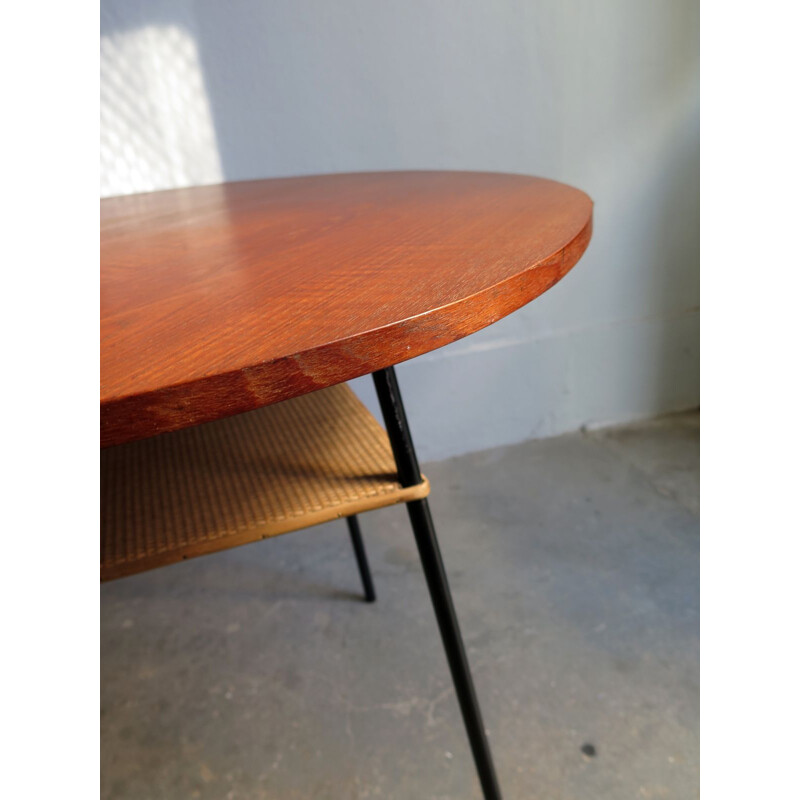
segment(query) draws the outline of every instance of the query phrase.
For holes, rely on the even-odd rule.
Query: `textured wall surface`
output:
[[[101,192],[103,196],[230,180],[327,172],[412,168],[493,170],[541,175],[581,187],[595,199],[595,234],[587,254],[570,275],[537,301],[484,331],[398,368],[421,457],[429,459],[699,405],[699,24],[697,0],[611,0],[550,0],[542,2],[459,0],[384,2],[345,0],[191,2],[187,0],[101,0]],[[355,389],[376,409],[368,379],[358,379]]]

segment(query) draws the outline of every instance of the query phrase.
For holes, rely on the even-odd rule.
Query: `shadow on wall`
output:
[[[420,122],[419,134],[410,141],[399,136],[393,113],[403,101],[395,91],[391,98],[367,66],[382,54],[364,34],[371,15],[382,29],[387,26],[377,8],[314,2],[301,7],[291,2],[260,3],[249,0],[225,3],[146,0],[107,0],[101,6],[101,136],[102,196],[257,177],[424,166],[418,152],[429,137],[419,99],[409,88],[405,102],[409,124]],[[394,67],[402,89],[408,54],[399,42]]]

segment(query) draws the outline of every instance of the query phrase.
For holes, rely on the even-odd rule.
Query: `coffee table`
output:
[[[421,171],[327,175],[241,182],[112,198],[101,202],[101,580],[109,580],[339,518],[347,519],[367,601],[376,597],[356,514],[395,503],[406,504],[484,795],[501,797],[426,497],[430,488],[419,467],[393,366],[479,330],[526,304],[558,281],[581,257],[591,238],[592,202],[583,192],[553,181],[513,174]],[[385,424],[385,432],[343,382],[371,372]]]

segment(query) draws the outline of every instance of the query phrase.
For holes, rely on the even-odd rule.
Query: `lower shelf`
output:
[[[431,491],[427,479],[417,486],[402,488],[397,480],[394,460],[386,432],[344,383],[255,411],[133,443],[101,450],[101,580],[109,580],[389,505],[425,497]]]

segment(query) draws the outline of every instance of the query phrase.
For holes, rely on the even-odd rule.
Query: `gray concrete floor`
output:
[[[393,507],[361,517],[379,599],[373,606],[359,601],[359,580],[344,522],[333,523],[102,586],[102,797],[134,800],[192,798],[479,798],[477,781],[404,507]],[[695,798],[698,793],[698,415],[688,413],[641,424],[499,448],[424,466],[434,488],[430,500],[505,798]],[[596,749],[592,758],[581,751],[589,743]]]

